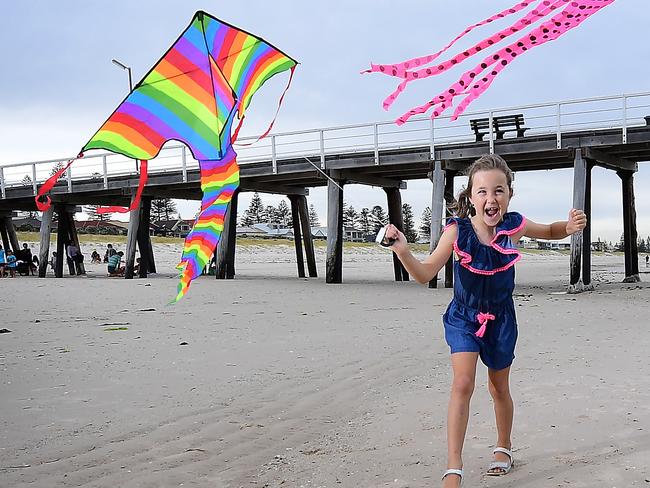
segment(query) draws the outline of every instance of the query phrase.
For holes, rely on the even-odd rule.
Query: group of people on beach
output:
[[[32,253],[27,243],[24,243],[22,248],[14,253],[11,249],[4,249],[0,243],[0,278],[7,277],[15,277],[21,275],[27,276],[36,274],[39,264],[39,257]],[[115,277],[124,276],[125,268],[122,264],[122,260],[124,252],[115,250],[111,244],[108,244],[103,258],[95,249],[91,255],[91,264],[107,264],[107,269],[109,277]],[[71,243],[66,248],[66,258],[73,266],[83,262],[84,258],[77,246]],[[54,270],[56,266],[58,257],[56,251],[54,251],[48,263],[51,269]],[[135,272],[138,272],[139,260],[135,267]]]
[[[122,258],[125,254],[121,251],[117,251],[110,242],[106,247],[106,249],[103,258],[95,248],[91,254],[91,264],[100,264],[104,263],[107,264],[107,268],[108,276],[115,277],[124,276],[125,268],[122,264]]]
[[[450,257],[454,255],[454,288],[453,297],[442,319],[446,341],[450,349],[453,376],[447,416],[447,467],[442,479],[443,488],[458,487],[462,484],[464,463],[462,454],[468,423],[470,402],[475,384],[478,358],[488,367],[488,388],[494,404],[496,427],[496,441],[493,458],[485,473],[490,476],[507,475],[513,467],[512,436],[514,406],[510,391],[510,373],[518,332],[513,295],[515,283],[514,265],[521,257],[516,245],[523,236],[557,241],[584,229],[587,219],[583,210],[571,209],[567,220],[544,224],[539,224],[509,209],[513,191],[513,174],[501,156],[491,154],[480,157],[467,169],[468,185],[459,194],[453,209],[454,216],[449,219],[434,251],[421,262],[410,251],[404,234],[390,223],[386,228],[385,235],[392,250],[412,277],[423,285],[434,279]]]
[[[7,277],[15,278],[17,276],[22,275],[26,276],[30,274],[34,275],[38,267],[39,261],[37,256],[32,254],[28,244],[24,243],[22,249],[15,250],[15,252],[8,248],[4,249],[0,244],[0,278]]]

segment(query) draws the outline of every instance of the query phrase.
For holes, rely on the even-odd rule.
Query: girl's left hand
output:
[[[567,235],[571,235],[579,231],[583,230],[586,226],[587,222],[587,218],[585,213],[581,210],[576,209],[572,209],[569,214],[569,218],[566,227],[566,231]]]

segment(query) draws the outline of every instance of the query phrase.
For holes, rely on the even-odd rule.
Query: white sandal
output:
[[[504,454],[508,456],[509,460],[508,462],[500,461],[493,461],[489,466],[486,475],[491,476],[502,476],[508,474],[512,468],[514,464],[513,456],[511,450],[501,447],[497,447],[493,450],[493,454],[499,452]],[[491,471],[495,469],[499,469],[504,470],[495,472]]]
[[[463,478],[463,470],[461,469],[447,469],[443,475],[442,478],[443,481],[448,475],[456,475],[460,477],[460,482],[459,486],[462,486]]]

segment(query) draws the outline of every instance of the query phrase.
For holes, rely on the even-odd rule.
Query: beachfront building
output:
[[[344,229],[344,233],[343,240],[351,242],[365,242],[364,232],[353,227],[346,226]]]
[[[320,226],[318,227],[312,227],[311,230],[312,237],[315,239],[327,239],[327,227]]]
[[[98,220],[88,220],[84,221],[74,221],[78,233],[86,234],[109,235],[127,235],[128,229],[128,223],[116,221]]]
[[[172,219],[168,220],[161,220],[152,222],[151,225],[155,236],[184,238],[188,235],[192,227],[193,220],[181,219]]]
[[[538,249],[543,250],[571,250],[571,242],[555,241],[543,241],[539,240],[541,241],[537,241]]]

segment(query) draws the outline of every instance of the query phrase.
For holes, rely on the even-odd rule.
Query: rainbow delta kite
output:
[[[463,73],[458,81],[426,103],[408,111],[396,120],[397,125],[401,125],[414,115],[424,113],[432,109],[431,119],[438,117],[453,106],[454,97],[463,97],[454,110],[451,120],[455,120],[471,103],[487,90],[498,74],[518,56],[535,47],[557,39],[566,32],[578,26],[592,15],[616,0],[532,0],[519,2],[512,7],[468,27],[437,53],[412,59],[398,64],[371,64],[371,68],[363,73],[380,72],[403,80],[393,92],[383,101],[383,107],[387,110],[411,81],[437,75],[445,72],[469,58],[489,49],[503,40],[516,35],[534,25],[538,24],[525,34],[501,49],[491,53],[472,69]],[[474,29],[522,11],[529,7],[533,7],[513,24],[499,31],[446,61],[432,63],[460,39]]]
[[[271,76],[291,69],[289,81],[278,103],[278,108],[289,86],[297,62],[263,40],[215,18],[200,10],[194,16],[189,26],[161,59],[135,87],[84,147],[78,158],[88,149],[105,149],[141,161],[139,186],[131,208],[107,207],[103,212],[124,212],[137,207],[147,176],[147,161],[155,157],[167,141],[176,140],[186,144],[200,165],[202,197],[201,210],[190,233],[186,238],[179,268],[181,272],[176,302],[185,295],[192,280],[199,276],[212,258],[224,227],[224,220],[228,204],[239,184],[239,171],[233,146],[253,95]],[[46,194],[74,160],[53,175],[40,189],[36,201],[39,210],[46,210],[50,205],[50,198]],[[235,115],[239,121],[233,132]],[[271,132],[272,123],[262,137]]]

